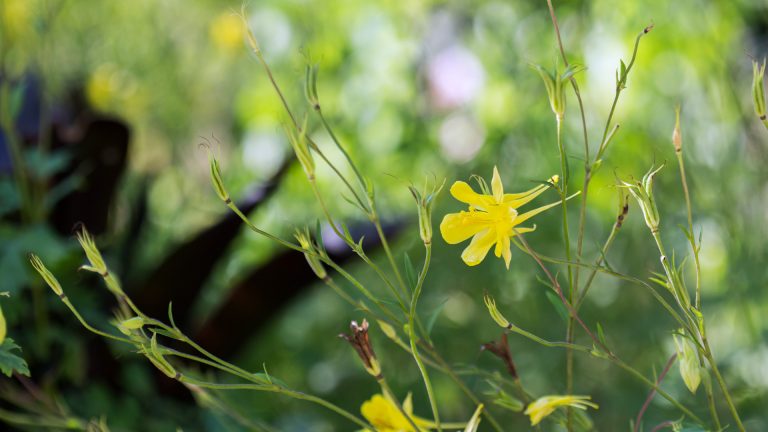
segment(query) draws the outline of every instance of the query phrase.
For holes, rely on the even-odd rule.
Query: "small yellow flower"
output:
[[[582,396],[566,395],[562,396],[554,395],[542,397],[528,405],[524,413],[530,416],[532,426],[536,425],[553,412],[559,407],[568,406],[584,410],[588,407],[598,409],[598,405],[589,401],[592,397],[588,396]]]
[[[450,193],[456,199],[469,205],[469,210],[445,215],[440,227],[441,233],[445,241],[450,244],[456,244],[473,237],[469,245],[462,253],[462,259],[469,266],[477,265],[484,259],[491,247],[495,244],[495,255],[499,257],[503,256],[507,269],[511,260],[510,238],[517,234],[534,231],[536,227],[516,227],[530,218],[561,203],[559,201],[521,214],[518,213],[517,209],[535,198],[557,182],[559,177],[555,175],[549,181],[549,185],[540,185],[526,192],[513,194],[505,194],[498,171],[495,166],[491,183],[492,195],[476,193],[467,182],[457,181],[451,186]]]
[[[377,432],[418,432],[432,428],[433,422],[412,415],[412,405],[410,393],[403,404],[403,409],[419,428],[419,431],[416,431],[406,417],[399,410],[395,403],[380,394],[376,394],[369,400],[363,403],[361,407],[361,413],[370,424],[374,427]]]

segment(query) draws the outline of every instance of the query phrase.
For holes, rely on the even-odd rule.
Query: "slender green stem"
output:
[[[697,310],[701,311],[701,269],[699,257],[699,249],[695,239],[695,235],[693,231],[692,218],[692,207],[683,160],[682,151],[676,151],[676,152],[686,204],[688,228],[688,235],[694,257],[695,271],[695,300],[694,304]]]
[[[645,288],[649,290],[653,296],[678,323],[682,327],[687,329],[692,332],[689,323],[683,320],[680,316],[656,289],[650,284],[643,280],[624,274],[615,272],[603,267],[593,265],[584,263],[571,263],[574,265],[592,269],[611,276],[637,285]],[[537,255],[541,260],[555,264],[567,264],[565,260],[558,259],[542,255]],[[523,252],[533,257],[528,249],[513,239],[513,243]]]
[[[113,335],[97,329],[92,326],[83,318],[79,312],[71,302],[68,297],[64,296],[62,299],[62,301],[70,310],[76,318],[85,328],[93,333],[98,335],[109,339],[127,343],[133,343],[129,339]]]
[[[316,257],[335,270],[356,287],[364,296],[370,300],[388,316],[395,321],[399,321],[395,315],[379,300],[356,279],[328,257],[311,251],[307,251],[298,245],[291,243],[260,229],[253,224],[248,217],[243,214],[234,202],[230,201],[226,203],[229,208],[238,215],[243,222],[253,231],[270,239],[287,248],[303,253],[307,253]]]
[[[594,334],[579,316],[577,311],[573,307],[571,303],[566,299],[561,286],[555,277],[551,273],[541,260],[538,255],[530,246],[525,239],[523,235],[513,228],[516,236],[527,250],[529,255],[533,258],[545,274],[559,298],[570,314],[582,328],[597,346],[601,348],[609,357],[615,357],[611,350],[599,339]]]
[[[346,159],[348,163],[353,170],[358,181],[360,187],[365,191],[365,182],[364,178],[358,169],[356,165],[344,147],[340,142],[327,121],[319,105],[317,105],[315,111],[317,112],[323,126],[329,135],[336,146]]]
[[[666,399],[687,416],[701,425],[705,425],[703,420],[658,386],[657,383],[647,378],[638,371],[617,358],[609,359],[608,360],[628,372],[639,380],[643,382],[656,391],[660,395]]]
[[[375,204],[372,200],[370,203],[372,211],[371,216],[371,220],[376,229],[386,256],[393,271],[396,279],[404,294],[407,295],[408,291],[407,287],[401,275],[399,268],[394,260],[394,256],[391,251],[386,235],[384,233],[376,208]]]
[[[557,142],[560,156],[561,170],[561,196],[562,218],[563,232],[565,253],[567,261],[571,262],[571,256],[570,237],[568,227],[567,199],[568,191],[568,174],[566,155],[562,138],[562,117],[557,115]],[[573,394],[573,352],[569,347],[566,351],[566,390],[568,394]],[[568,299],[572,305],[575,295],[574,284],[573,266],[567,265],[568,281]],[[573,333],[574,319],[571,315],[568,320],[566,339],[568,343],[573,343]],[[570,408],[568,410],[568,429],[572,430],[572,414]]]
[[[601,253],[594,265],[595,266],[592,270],[587,279],[583,288],[578,294],[578,298],[575,304],[575,308],[578,310],[583,302],[593,282],[598,271],[597,270],[602,263],[620,227],[619,223],[614,223],[610,233],[603,246],[601,249]]]
[[[731,414],[740,432],[745,432],[746,430],[743,425],[735,405],[733,401],[727,386],[720,372],[706,337],[704,337],[703,340],[704,350],[704,354],[707,360],[723,394]]]
[[[511,324],[506,328],[510,331],[521,335],[541,345],[548,347],[556,347],[588,353],[592,350],[590,347],[567,342],[553,342],[545,340],[534,334],[520,328]]]
[[[467,386],[440,354],[433,347],[429,347],[427,350],[439,365],[438,369],[449,376],[475,405],[479,405],[481,401]],[[493,416],[488,409],[483,410],[483,415],[497,432],[501,432],[503,430],[497,420]]]
[[[431,260],[431,244],[425,244],[425,255],[424,264],[416,285],[414,289],[411,301],[409,316],[409,324],[408,328],[411,350],[414,358],[418,366],[424,382],[434,418],[436,428],[439,432],[443,429],[441,427],[439,413],[434,392],[428,372],[420,356],[417,345],[417,338],[415,326],[416,307],[419,299]]]
[[[627,364],[615,356],[606,356],[600,357],[618,366],[649,386],[653,389],[660,395],[669,401],[682,412],[698,423],[703,425],[704,423],[699,417],[694,414],[687,408],[666,392],[661,389],[657,383],[648,379],[638,371]],[[546,346],[555,347],[560,347],[568,349],[573,349],[582,352],[591,353],[591,349],[583,346],[559,342],[549,342],[538,337],[528,332],[522,331],[516,328],[510,328],[510,330],[520,334],[536,342]]]
[[[34,416],[16,413],[2,409],[0,409],[0,420],[7,424],[13,424],[21,426],[26,426],[39,428],[52,429],[85,430],[87,426],[86,422],[76,418],[48,418],[37,415]]]
[[[250,30],[247,30],[249,38],[252,38],[251,47],[253,52],[267,75],[272,86],[279,98],[295,129],[299,131],[301,127],[296,117],[293,113],[282,91],[276,81],[269,65],[264,58],[261,51],[256,43],[255,38]],[[335,173],[342,181],[353,196],[362,209],[366,208],[364,202],[360,197],[357,191],[341,173],[330,161],[311,138],[307,136],[308,143],[311,147]]]
[[[402,277],[398,266],[397,266],[380,222],[374,200],[369,199],[368,206],[368,215],[370,219],[375,226],[384,250],[398,283],[403,291],[407,296],[406,285]],[[365,184],[367,183],[349,154],[339,140],[325,117],[319,104],[315,108],[315,109],[325,129],[338,149],[342,153],[353,170],[360,186],[364,191],[366,189]]]
[[[369,430],[374,430],[371,425],[353,414],[334,404],[319,397],[274,385],[242,384],[225,384],[202,381],[182,374],[179,378],[180,382],[196,385],[200,387],[221,390],[250,390],[270,392],[281,394],[297,399],[314,403],[324,407],[346,418],[357,425]]]
[[[710,373],[705,370],[704,383],[710,414],[715,425],[715,430],[721,432],[722,428],[715,404],[714,395],[711,379]]]
[[[341,239],[351,248],[375,271],[392,293],[404,312],[406,311],[405,303],[400,293],[379,266],[374,263],[364,252],[361,246],[357,245],[340,232],[328,210],[314,180],[310,178],[309,182],[315,195],[328,222],[337,236]],[[380,235],[383,239],[384,235]]]

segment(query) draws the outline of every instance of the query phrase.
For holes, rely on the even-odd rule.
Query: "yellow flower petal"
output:
[[[597,409],[598,405],[590,401],[591,397],[587,396],[561,395],[551,395],[542,397],[529,404],[524,413],[530,416],[531,425],[534,426],[541,422],[546,417],[556,410],[558,407],[569,406],[579,409],[585,410],[589,407]]]
[[[513,208],[517,208],[522,206],[534,199],[550,187],[545,185],[540,185],[524,193],[520,194],[505,194],[504,199],[504,203],[513,207]]]
[[[557,201],[557,202],[537,208],[517,216],[514,222],[517,224],[525,222],[528,219],[538,214],[551,208],[561,204],[561,201]]]
[[[361,413],[366,420],[373,426],[377,432],[416,432],[411,424],[405,416],[399,410],[395,402],[380,394],[376,394],[369,400],[363,403],[361,407]],[[420,430],[419,432],[432,428],[433,422],[413,415],[411,398],[410,393],[403,404],[403,408]]]
[[[463,252],[461,256],[465,263],[470,266],[474,266],[482,262],[490,249],[496,241],[497,237],[495,228],[491,227],[486,230],[475,235],[467,248]]]
[[[479,223],[473,220],[469,212],[463,212],[459,213],[454,213],[445,215],[440,225],[440,231],[445,241],[450,244],[456,244],[464,241],[486,228],[488,224]]]
[[[494,199],[496,203],[502,203],[504,196],[503,186],[498,170],[496,166],[494,166],[493,174],[491,183],[491,187]]]
[[[450,187],[450,192],[453,197],[460,201],[471,205],[478,208],[485,209],[490,204],[494,204],[491,196],[479,194],[473,190],[470,185],[462,181],[457,181]]]

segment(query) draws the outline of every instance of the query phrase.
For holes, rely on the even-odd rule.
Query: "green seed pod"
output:
[[[489,295],[485,293],[484,298],[485,304],[493,320],[501,327],[506,329],[510,328],[511,324],[499,311],[496,306],[495,300]]]
[[[218,161],[215,157],[212,150],[208,149],[209,164],[211,181],[214,187],[214,190],[221,200],[228,204],[232,201],[227,191],[224,186],[220,166]]]
[[[83,266],[82,268],[99,274],[105,277],[108,275],[108,270],[105,262],[102,257],[101,253],[97,247],[93,238],[84,226],[76,235],[78,241],[83,249],[90,264],[90,266]]]
[[[30,254],[29,259],[31,264],[44,280],[49,287],[54,291],[54,293],[60,297],[64,296],[63,290],[57,279],[54,276],[45,266],[41,260],[38,256],[34,254]]]

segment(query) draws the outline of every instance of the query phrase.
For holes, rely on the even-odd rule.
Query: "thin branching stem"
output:
[[[637,416],[635,422],[633,432],[640,432],[641,421],[646,411],[654,397],[657,392],[656,389],[652,389],[648,395]],[[677,353],[674,353],[668,360],[664,368],[660,374],[656,381],[656,386],[660,385],[662,381],[665,377],[674,363],[677,358]]]
[[[269,385],[249,384],[227,384],[204,381],[186,375],[182,375],[178,378],[181,382],[190,384],[205,388],[220,390],[251,390],[278,393],[297,399],[314,403],[324,407],[334,412],[356,424],[368,430],[373,430],[371,425],[353,414],[330,402],[316,396],[289,389],[273,384]]]
[[[425,244],[425,253],[424,264],[413,292],[410,306],[408,331],[409,335],[411,350],[420,372],[425,386],[434,418],[436,428],[438,432],[442,430],[436,399],[429,375],[419,353],[417,345],[417,338],[415,322],[417,305],[429,267],[431,259],[431,244]]]
[[[741,420],[726,383],[720,372],[708,341],[705,336],[703,339],[704,350],[704,354],[708,362],[722,392],[724,396],[730,412],[735,422],[737,427],[740,432],[745,432],[746,430]]]

